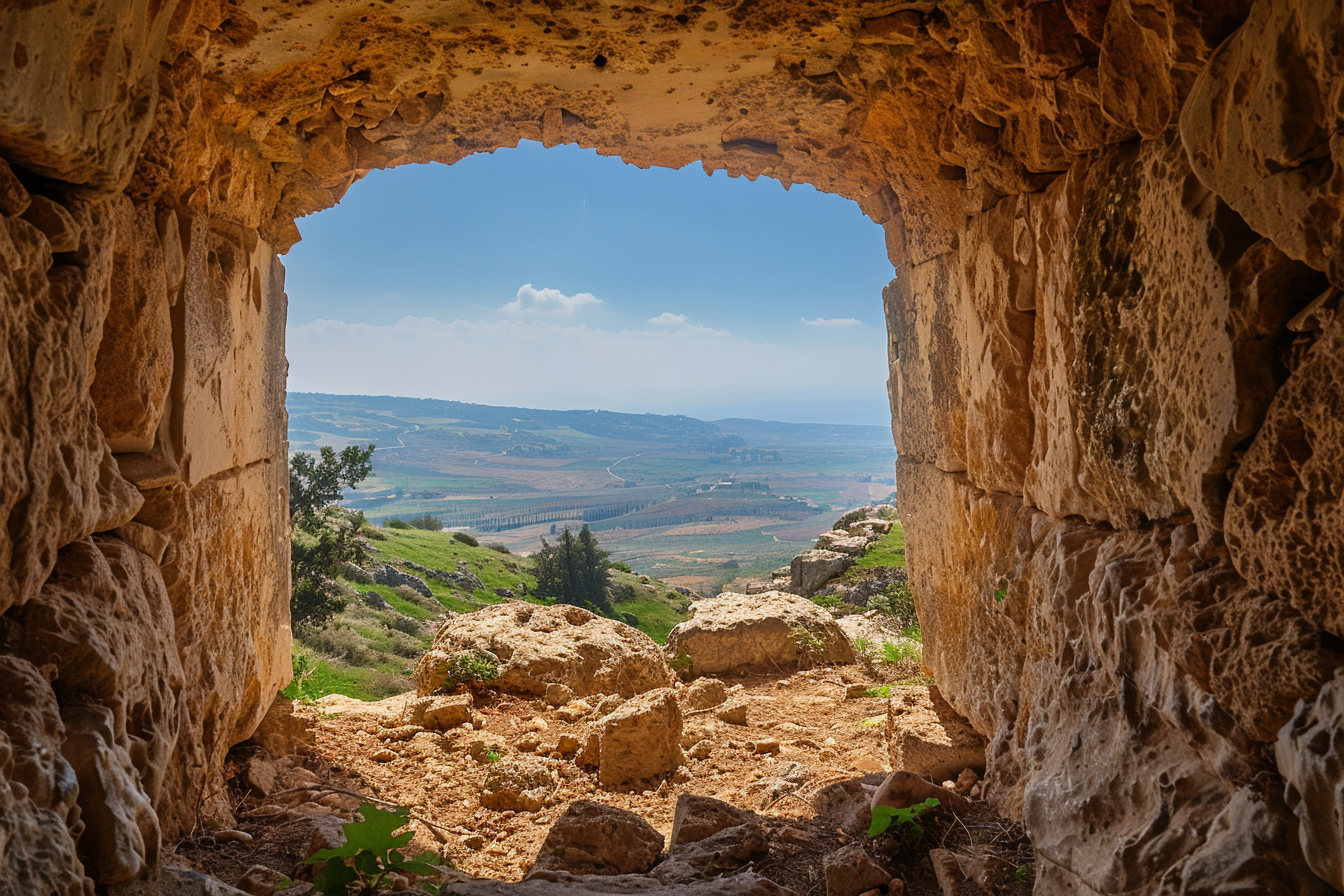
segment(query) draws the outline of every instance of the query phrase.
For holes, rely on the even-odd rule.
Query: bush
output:
[[[495,542],[485,543],[484,547],[501,554],[510,555],[512,554],[511,550],[503,543]]]
[[[411,528],[410,524],[396,517],[389,517],[384,522],[384,527],[392,529],[405,530]]]
[[[465,532],[452,532],[452,538],[460,543],[470,547],[478,547],[479,543],[477,539]]]
[[[632,627],[638,627],[639,623],[639,618],[634,614],[622,612],[620,615],[623,622]]]
[[[408,523],[409,526],[418,529],[429,531],[439,531],[443,528],[440,520],[431,514],[426,513],[411,519]]]
[[[423,634],[423,626],[421,622],[411,617],[398,614],[386,620],[385,623],[389,628],[408,635],[415,636],[419,636]]]
[[[607,564],[610,569],[616,570],[627,573],[633,573],[633,569],[624,562],[612,561]]]
[[[875,609],[885,614],[899,618],[904,625],[918,625],[912,593],[908,582],[894,582],[885,589],[883,593],[869,598],[866,606],[870,609]]]
[[[497,680],[499,672],[497,662],[490,656],[479,651],[466,651],[450,656],[445,669],[447,680],[442,690],[452,692],[461,684],[477,685]]]

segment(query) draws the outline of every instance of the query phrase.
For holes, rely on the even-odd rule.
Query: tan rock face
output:
[[[688,657],[688,672],[697,675],[714,675],[723,673],[807,667],[811,665],[854,661],[853,647],[832,616],[810,601],[792,594],[773,591],[755,595],[727,593],[693,603],[689,619],[677,625],[668,635],[667,650],[672,657]]]
[[[884,292],[900,502],[929,667],[947,700],[988,739],[988,790],[1037,840],[1039,893],[1235,887],[1312,892],[1299,847],[1332,837],[1326,799],[1276,804],[1280,769],[1304,795],[1331,787],[1305,739],[1268,764],[1263,748],[1332,675],[1344,630],[1340,303],[1344,194],[1339,118],[1341,13],[1337,2],[921,4],[906,10],[787,1],[632,9],[412,3],[356,10],[333,4],[55,2],[0,9],[0,557],[1,666],[24,705],[0,710],[0,824],[22,851],[7,853],[0,889],[84,890],[73,806],[100,829],[78,843],[100,885],[153,861],[154,824],[170,838],[210,814],[228,820],[218,781],[228,747],[252,733],[288,674],[283,273],[276,256],[299,237],[294,218],[331,205],[371,168],[460,158],[528,139],[579,143],[642,165],[686,165],[814,185],[852,198],[883,228],[896,277]],[[627,696],[674,681],[657,649],[569,620],[556,661],[519,661],[545,633],[519,622],[518,687],[532,694],[572,679]],[[65,664],[25,653],[28,644],[59,645]],[[159,625],[132,638],[124,620],[153,617]],[[1324,708],[1301,731],[1339,727]],[[84,674],[95,700],[66,687]],[[172,735],[169,696],[183,712]]]
[[[629,696],[672,685],[674,676],[658,645],[644,633],[622,623],[600,617],[584,609],[561,604],[548,607],[517,601],[510,601],[454,618],[437,632],[432,650],[417,667],[417,687],[422,694],[431,694],[445,683],[435,672],[435,659],[466,651],[485,651],[499,660],[499,675],[493,685],[509,693],[544,695],[549,684],[565,684],[575,695],[614,694]]]

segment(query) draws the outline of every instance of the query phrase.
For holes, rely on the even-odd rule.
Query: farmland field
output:
[[[321,446],[376,445],[373,475],[344,501],[374,522],[431,514],[446,528],[462,529],[520,552],[536,550],[542,538],[568,526],[590,525],[615,558],[639,571],[708,592],[733,579],[764,574],[786,563],[848,508],[892,499],[895,452],[885,427],[777,423],[739,419],[708,422],[689,417],[495,407],[425,399],[289,393],[290,451],[313,451]]]

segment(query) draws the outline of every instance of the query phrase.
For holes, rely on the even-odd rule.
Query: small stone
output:
[[[274,869],[261,865],[253,865],[244,874],[237,884],[237,889],[253,896],[272,896],[277,890],[280,884],[287,879],[286,875]]]
[[[263,797],[268,796],[276,790],[277,769],[274,762],[263,756],[252,756],[247,761],[243,770],[243,781],[246,787]]]
[[[710,797],[683,793],[678,799],[675,811],[670,845],[674,848],[705,839],[723,830],[745,824],[754,817],[752,813],[724,801]]]
[[[581,700],[575,700],[555,711],[556,717],[561,721],[569,723],[576,722],[592,712],[592,707],[587,701]]]
[[[575,695],[572,689],[563,684],[556,683],[552,683],[547,685],[545,693],[545,700],[548,705],[558,708],[564,706],[574,700]]]
[[[860,683],[858,684],[851,684],[846,687],[845,699],[850,700],[863,698],[867,696],[868,685]]]
[[[893,876],[871,857],[860,842],[853,842],[826,857],[823,862],[827,896],[856,896],[888,884]]]
[[[689,750],[687,755],[692,759],[701,760],[709,758],[712,752],[712,744],[706,740],[700,740],[693,745]]]
[[[558,752],[567,758],[574,756],[579,750],[582,745],[578,738],[571,734],[563,734],[559,736],[556,748]]]
[[[717,709],[714,714],[718,720],[730,725],[747,726],[747,707],[745,703],[733,703]]]
[[[383,763],[389,762],[397,758],[397,754],[393,750],[386,748],[375,751],[370,757],[372,761]]]
[[[776,739],[772,738],[766,738],[756,742],[754,748],[754,752],[758,754],[775,754],[779,752],[781,748],[780,742]]]
[[[723,704],[727,697],[726,687],[721,680],[713,678],[699,678],[688,685],[679,693],[679,698],[685,711],[694,711],[707,709]]]
[[[473,834],[462,838],[463,846],[471,850],[480,850],[485,844],[485,839],[479,834]]]

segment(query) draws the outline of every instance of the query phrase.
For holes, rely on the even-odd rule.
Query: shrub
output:
[[[439,531],[443,528],[440,520],[431,514],[426,513],[409,520],[408,525],[414,528],[429,531]]]
[[[632,627],[638,627],[639,623],[639,619],[635,614],[629,613],[621,613],[620,615],[623,622]]]
[[[501,554],[510,555],[512,554],[511,550],[505,544],[496,542],[485,543],[483,547]]]
[[[459,531],[452,534],[452,538],[456,541],[470,547],[479,547],[479,541],[468,533]]]
[[[389,517],[384,522],[384,527],[392,529],[405,530],[411,528],[410,524],[396,517]]]
[[[928,798],[920,803],[904,808],[880,805],[871,808],[871,825],[868,833],[868,837],[875,837],[885,832],[894,824],[897,832],[906,843],[914,845],[921,839],[925,828],[918,822],[923,814],[938,807],[940,803],[937,798]]]
[[[411,617],[398,614],[386,620],[385,624],[391,629],[407,635],[415,636],[419,636],[423,634],[423,626],[421,622]]]
[[[633,573],[632,569],[627,563],[616,561],[608,561],[608,568],[627,573]]]
[[[884,641],[882,647],[882,654],[881,661],[885,663],[895,665],[907,660],[920,660],[922,652],[918,645],[906,642],[896,642]]]
[[[906,625],[918,625],[912,593],[908,582],[897,581],[888,586],[883,593],[869,598],[867,607],[898,618]]]
[[[449,656],[445,670],[447,681],[443,687],[443,691],[452,692],[461,684],[479,685],[496,680],[499,673],[498,664],[493,658],[479,651],[469,650]]]
[[[395,832],[407,826],[410,810],[402,806],[383,811],[366,802],[358,810],[363,820],[344,824],[345,844],[337,848],[320,850],[304,863],[325,862],[323,870],[313,878],[314,889],[328,896],[346,896],[355,885],[362,894],[379,891],[389,882],[389,876],[412,874],[421,878],[417,886],[434,896],[439,896],[439,887],[423,878],[440,876],[441,871],[433,865],[444,861],[435,853],[425,853],[408,860],[401,850],[409,845],[413,837],[413,831]]]

